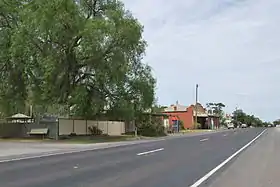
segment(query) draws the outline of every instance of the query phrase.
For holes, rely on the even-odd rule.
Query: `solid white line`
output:
[[[261,136],[267,129],[264,130],[252,140],[236,152],[220,164],[215,168],[213,169],[208,173],[193,184],[189,187],[198,187],[200,185],[210,177],[214,174],[225,165],[229,162],[235,157],[239,154],[249,146]]]
[[[210,139],[206,138],[205,139],[201,139],[200,142],[206,141]]]
[[[145,155],[148,154],[160,151],[164,150],[164,148],[159,148],[161,149],[157,149],[149,151],[138,153],[137,156]]]

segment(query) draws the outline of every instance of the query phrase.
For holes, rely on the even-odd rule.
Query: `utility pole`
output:
[[[238,119],[237,116],[237,112],[238,108],[236,106],[235,111],[235,120],[238,127],[239,125],[239,124],[237,120]]]
[[[196,128],[197,124],[197,112],[198,98],[198,84],[196,84],[195,97],[195,123],[194,128]]]
[[[136,115],[135,117],[136,113],[136,104],[134,100],[132,101],[133,105],[133,108],[134,112],[133,110],[134,115],[133,116],[133,125],[135,129],[134,131],[135,137],[138,137],[138,131],[136,123]]]

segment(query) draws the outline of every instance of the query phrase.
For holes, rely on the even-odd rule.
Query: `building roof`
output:
[[[10,119],[31,119],[31,117],[20,113],[14,115],[10,117],[8,118]]]
[[[171,105],[171,106],[164,109],[164,112],[175,112],[180,111],[178,112],[187,111],[187,108],[189,107],[181,105],[177,103],[176,105]]]

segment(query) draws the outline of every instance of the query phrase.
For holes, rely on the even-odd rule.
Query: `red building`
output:
[[[169,124],[173,125],[174,120],[178,119],[178,120],[182,121],[185,128],[186,129],[192,129],[196,128],[195,125],[195,114],[196,108],[195,110],[195,105],[186,106],[180,105],[177,101],[176,105],[172,105],[169,107],[165,108],[164,112],[163,113],[167,114],[169,117]],[[211,129],[218,128],[219,126],[219,117],[216,115],[207,112],[207,111],[199,102],[197,105],[197,120],[200,125],[201,125],[200,128],[205,129]]]

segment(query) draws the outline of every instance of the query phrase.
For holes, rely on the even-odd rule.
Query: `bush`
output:
[[[150,124],[146,124],[139,127],[138,131],[139,135],[152,137],[161,136],[166,136],[165,130],[163,126],[161,125]]]
[[[72,136],[76,136],[78,135],[74,132],[73,132],[72,133],[71,132],[69,136],[71,137]]]
[[[196,123],[195,126],[196,129],[201,129],[202,127],[203,126],[199,123]]]
[[[88,127],[88,129],[91,135],[102,135],[103,131],[99,129],[95,126],[92,126]]]
[[[183,121],[179,120],[179,126],[180,130],[185,130],[184,124]]]

